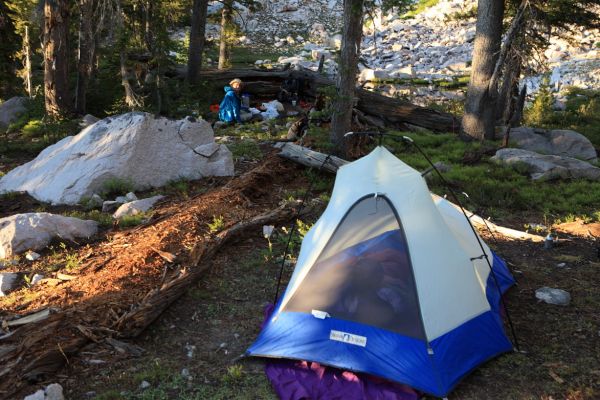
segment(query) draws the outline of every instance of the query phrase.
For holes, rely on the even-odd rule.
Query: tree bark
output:
[[[476,28],[476,34],[473,53],[472,69],[465,107],[465,114],[462,121],[462,130],[466,135],[481,140],[494,138],[495,128],[495,95],[490,93],[489,87],[499,55],[502,33],[502,24],[504,13],[504,0],[478,0],[478,14]]]
[[[68,39],[69,17],[69,0],[45,0],[44,9],[44,33],[43,37],[44,59],[44,74],[45,106],[47,115],[54,117],[58,117],[69,115],[72,109],[68,83]]]
[[[24,47],[23,51],[25,56],[25,78],[26,90],[30,98],[33,97],[32,80],[31,55],[31,49],[29,35],[29,27],[25,25]]]
[[[208,0],[194,0],[193,5],[189,46],[188,55],[188,62],[187,79],[190,84],[196,84],[198,79],[198,74],[201,68],[202,62],[202,54],[204,49],[205,39],[205,32],[207,17]]]
[[[86,96],[88,84],[92,74],[94,61],[96,52],[96,41],[94,35],[94,24],[100,23],[94,19],[94,4],[95,0],[79,0],[78,3],[80,15],[79,36],[78,62],[77,66],[78,70],[76,91],[75,98],[75,109],[78,114],[85,115],[86,107]]]
[[[232,14],[233,0],[225,0],[223,3],[222,16],[221,14],[220,37],[219,57],[218,64],[218,70],[229,68],[231,66],[230,61],[230,53],[232,29]]]
[[[337,97],[334,103],[330,138],[338,154],[345,155],[347,149],[345,143],[344,134],[350,130],[351,126],[352,110],[354,101],[356,80],[356,74],[360,45],[362,34],[363,0],[344,0],[344,24],[342,35],[341,51],[337,81]]]
[[[127,106],[133,109],[141,107],[142,104],[135,92],[131,84],[129,77],[129,73],[126,66],[126,55],[123,49],[120,54],[120,61],[121,83],[124,88],[125,92],[125,102]]]

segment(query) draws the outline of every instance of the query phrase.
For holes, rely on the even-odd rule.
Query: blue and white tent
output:
[[[368,155],[339,169],[330,202],[324,213],[304,238],[296,267],[286,290],[256,341],[246,353],[253,356],[307,360],[348,370],[364,372],[402,383],[435,396],[445,397],[465,375],[490,358],[513,348],[505,333],[499,311],[501,294],[515,282],[504,264],[482,241],[485,254],[492,264],[492,274],[476,235],[460,209],[444,199],[431,195],[421,174],[401,161],[383,147],[378,147]]]

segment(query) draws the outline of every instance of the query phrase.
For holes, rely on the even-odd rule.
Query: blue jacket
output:
[[[226,94],[220,104],[219,113],[219,120],[226,122],[241,122],[240,110],[241,108],[241,100],[233,89],[229,86],[225,86],[224,89]]]

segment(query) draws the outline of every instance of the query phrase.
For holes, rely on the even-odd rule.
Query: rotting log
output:
[[[339,168],[349,162],[335,156],[329,156],[302,146],[287,142],[281,142],[274,145],[274,147],[281,149],[279,156],[312,168],[322,169],[328,172],[336,173]]]
[[[331,157],[325,154],[291,143],[278,143],[273,146],[281,150],[279,156],[306,166],[326,171],[335,174],[340,167],[348,163],[348,161],[335,157]],[[541,236],[532,234],[497,225],[487,220],[476,214],[465,209],[465,212],[472,224],[478,228],[488,230],[494,233],[498,233],[508,238],[520,240],[527,240],[535,242],[541,242],[545,239]],[[456,208],[462,213],[462,209],[457,205],[449,201],[452,206]],[[440,197],[432,193],[432,198],[439,198]]]
[[[377,93],[360,88],[355,88],[355,95],[358,99],[357,109],[366,115],[374,117],[384,122],[387,127],[394,128],[405,128],[405,123],[425,128],[435,132],[445,132],[458,133],[460,128],[460,119],[451,114],[419,106],[406,101],[381,95]],[[224,71],[214,70],[202,70],[199,75],[200,80],[208,82],[219,82],[224,85],[234,78],[241,78],[245,83],[244,91],[252,95],[263,97],[275,97],[279,92],[282,84],[289,79],[295,79],[302,82],[302,88],[299,94],[304,97],[314,99],[322,87],[335,86],[335,82],[324,75],[305,69],[297,70],[293,69],[268,71],[253,69],[229,69]],[[183,78],[185,74],[185,69],[181,68],[176,71],[176,75]]]

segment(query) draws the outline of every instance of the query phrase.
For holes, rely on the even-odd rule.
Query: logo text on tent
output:
[[[356,345],[363,347],[366,347],[367,339],[366,337],[352,334],[345,332],[334,330],[330,330],[330,340],[338,341],[351,344]]]

